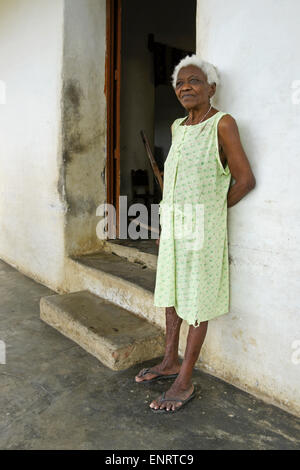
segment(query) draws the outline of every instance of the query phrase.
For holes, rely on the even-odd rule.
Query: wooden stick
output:
[[[149,142],[143,130],[140,131],[140,132],[148,157],[149,158],[154,175],[160,187],[162,194],[163,192],[163,181],[162,176],[155,159],[153,155],[150,147]]]

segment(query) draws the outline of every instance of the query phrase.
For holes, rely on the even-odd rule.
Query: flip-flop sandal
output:
[[[176,408],[174,409],[176,410],[171,410],[167,411],[166,408],[162,409],[158,408],[159,409],[151,408],[150,408],[153,412],[158,413],[165,413],[172,414],[178,411],[184,407],[184,405],[196,396],[196,392],[194,387],[194,390],[190,396],[186,399],[184,400],[177,398],[165,398],[165,393],[167,392],[163,392],[162,397],[159,402],[168,401],[180,402],[183,404],[182,405]]]
[[[135,383],[141,384],[144,383],[150,383],[155,381],[160,380],[175,378],[178,376],[178,373],[175,374],[163,375],[159,372],[153,369],[151,371],[150,368],[145,368],[147,369],[143,369],[138,376],[140,377],[144,377],[146,374],[151,373],[158,374],[157,376],[153,378],[148,380],[144,380],[139,382],[135,380]]]

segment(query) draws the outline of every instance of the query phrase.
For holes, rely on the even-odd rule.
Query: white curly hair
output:
[[[178,74],[181,68],[191,65],[194,65],[201,69],[206,76],[207,76],[207,80],[209,84],[216,83],[217,86],[220,82],[219,76],[216,67],[212,64],[203,60],[199,55],[193,54],[194,55],[184,57],[175,67],[172,76],[171,80],[173,88],[176,89],[176,83]]]

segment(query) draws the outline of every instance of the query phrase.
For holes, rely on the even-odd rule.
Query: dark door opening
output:
[[[170,127],[175,119],[185,115],[185,111],[178,102],[171,84],[171,74],[175,65],[183,56],[196,52],[196,0],[190,0],[184,3],[180,0],[151,0],[151,2],[142,2],[138,0],[122,0],[122,9],[120,0],[113,0],[108,4],[114,4],[114,33],[113,46],[109,49],[113,55],[111,62],[117,71],[114,78],[114,100],[110,125],[113,131],[115,149],[109,151],[114,153],[114,166],[108,166],[110,186],[110,201],[113,201],[118,212],[119,208],[118,199],[120,195],[127,197],[127,207],[137,202],[158,204],[161,199],[160,188],[156,181],[141,138],[140,131],[144,131],[148,138],[152,152],[162,171],[171,143]],[[139,170],[146,172],[148,179],[148,188],[145,180],[139,191],[134,185],[133,172]],[[119,226],[119,218],[117,218],[117,229]],[[150,225],[150,218],[146,221]]]

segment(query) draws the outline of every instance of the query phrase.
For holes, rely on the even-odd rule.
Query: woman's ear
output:
[[[210,83],[210,91],[209,96],[210,98],[213,97],[216,91],[216,83],[212,83],[211,85]]]

